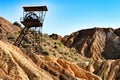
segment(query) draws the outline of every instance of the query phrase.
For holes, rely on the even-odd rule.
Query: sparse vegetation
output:
[[[46,54],[46,52],[49,56],[53,56],[63,59],[74,62],[77,62],[82,61],[82,58],[80,54],[78,53],[77,52],[75,48],[67,48],[66,45],[65,47],[63,43],[57,40],[53,39],[48,36],[48,34],[44,34],[42,40],[43,41],[42,44],[42,52]]]
[[[41,47],[40,49],[43,55],[49,55],[48,49],[46,47],[42,46]]]
[[[41,47],[38,47],[34,49],[39,52],[39,54],[50,56],[58,57],[58,58],[67,60],[72,62],[76,62],[77,63],[82,62],[84,63],[85,61],[88,62],[86,61],[90,62],[91,60],[84,60],[82,56],[81,58],[81,55],[78,53],[77,52],[75,48],[69,48],[65,46],[64,45],[61,41],[53,39],[54,38],[49,37],[49,35],[45,33],[45,34],[42,35],[42,40],[41,44],[42,43]],[[26,50],[31,47],[32,48],[34,44],[40,45],[36,43],[34,43],[34,41],[35,37],[38,42],[40,38],[41,40],[41,37],[39,33],[36,33],[36,38],[34,35],[34,30],[30,29],[29,33],[22,42],[21,46],[23,47],[21,48],[26,48]],[[16,38],[12,35],[11,35],[7,38],[9,38],[9,40],[15,39]],[[16,23],[18,22],[13,23],[16,25],[18,25],[20,25]],[[32,50],[34,50],[33,48]]]
[[[56,34],[51,37],[47,34],[43,34],[41,38],[41,35],[37,32],[36,32],[32,29],[28,32],[29,34],[25,36],[20,47],[18,48],[8,43],[9,42],[13,44],[18,36],[20,32],[20,30],[16,30],[20,27],[14,26],[11,24],[10,25],[5,23],[4,25],[0,25],[4,28],[2,28],[1,37],[3,37],[2,41],[0,41],[1,45],[0,43],[0,73],[1,75],[6,77],[6,74],[10,79],[5,78],[7,80],[13,80],[12,77],[10,76],[12,76],[18,79],[13,79],[16,80],[25,77],[26,80],[30,75],[30,80],[37,79],[31,77],[34,76],[40,78],[46,75],[47,74],[42,74],[42,76],[38,73],[42,73],[44,71],[53,75],[49,75],[53,78],[53,77],[57,79],[57,75],[59,77],[62,75],[69,78],[67,78],[64,80],[73,80],[77,78],[79,75],[80,77],[80,79],[91,79],[92,80],[95,75],[93,74],[97,74],[102,77],[101,78],[105,80],[111,78],[112,75],[115,78],[114,80],[118,80],[119,74],[119,64],[120,60],[118,58],[119,56],[117,55],[117,60],[107,60],[101,59],[99,61],[99,58],[101,54],[97,55],[97,52],[99,49],[95,49],[98,48],[100,48],[100,51],[101,51],[101,45],[105,45],[103,44],[100,44],[100,47],[96,45],[98,45],[101,42],[103,38],[102,39],[97,37],[99,39],[95,40],[93,39],[89,39],[91,38],[87,36],[86,40],[85,41],[83,37],[80,41],[81,34],[79,34],[80,36],[76,37],[77,39],[72,38],[71,37],[70,42],[67,38],[65,43],[60,42],[64,40],[64,39]],[[117,38],[115,33],[114,35],[112,31],[113,36],[112,40],[112,44],[116,43],[114,49],[114,45],[112,45],[112,52],[114,52],[114,50],[119,53],[120,51],[116,51],[119,47],[119,40],[120,34],[119,36],[120,28],[118,31]],[[75,43],[74,46],[71,48],[69,48],[64,45],[67,41],[70,45],[74,43]],[[82,47],[86,50],[87,50],[86,46],[90,47],[91,45],[92,44],[93,47],[87,52],[80,48],[82,48]],[[78,53],[74,47],[76,46],[79,49],[77,50],[82,50],[82,52],[80,51],[83,56],[80,55],[80,53]],[[87,42],[82,46],[80,46],[82,42],[83,41]],[[24,53],[22,53],[19,48],[20,48],[25,52]],[[101,40],[100,41],[99,43],[94,43],[96,44],[93,43],[98,41],[97,40]],[[95,41],[93,42],[89,44],[88,44],[91,40]],[[40,43],[38,43],[39,39],[41,39],[42,39]],[[19,76],[23,76],[20,74],[26,75],[26,78],[25,76],[21,77]],[[85,57],[83,53],[86,53],[87,56]],[[85,34],[83,30],[83,34],[82,36],[86,36],[84,34]],[[92,58],[87,58],[85,58],[89,56],[90,57],[92,56]],[[80,76],[81,74],[84,73],[82,76],[83,76],[83,78]],[[107,29],[107,33],[110,32],[111,32],[111,29],[109,32]],[[93,53],[92,50],[94,49],[95,53]],[[116,74],[113,74],[113,71],[115,71]],[[102,79],[97,79],[98,75],[95,79],[100,80]],[[98,36],[98,33],[96,32],[97,34],[94,36]],[[91,53],[96,55],[92,55],[91,56],[90,51]],[[17,29],[11,29],[15,27]],[[118,44],[118,45],[116,49],[116,44]],[[76,67],[76,63],[78,66],[80,67]],[[92,36],[91,33],[88,35]],[[64,79],[65,78],[58,78],[60,79]],[[8,27],[6,26],[12,26],[10,27],[6,28]],[[14,24],[14,25],[18,25],[19,24]],[[111,75],[108,75],[108,73],[111,74]],[[101,30],[99,31],[103,31],[105,30]],[[107,41],[105,41],[105,43],[106,44]],[[117,52],[115,55],[115,58],[116,56]],[[99,36],[99,37],[103,37],[102,36]],[[105,47],[106,49],[106,46],[102,46]],[[27,72],[24,74],[22,73]],[[70,78],[74,77],[73,79]],[[105,37],[107,37],[106,34]],[[45,76],[45,77],[43,79],[47,77]],[[5,79],[4,78],[0,78],[3,79]],[[106,33],[105,31],[104,34]],[[24,54],[25,53],[26,53],[26,55]],[[94,59],[95,56],[95,61]],[[78,68],[81,67],[80,69]],[[70,73],[68,74],[65,73]],[[46,79],[47,80],[50,78]],[[40,45],[41,43],[41,47]],[[90,74],[89,72],[90,70]],[[54,75],[55,73],[55,77]]]

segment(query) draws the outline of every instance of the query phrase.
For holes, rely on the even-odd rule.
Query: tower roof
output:
[[[27,7],[23,7],[23,10],[27,12],[34,11],[48,11],[47,7],[45,6],[25,6]]]

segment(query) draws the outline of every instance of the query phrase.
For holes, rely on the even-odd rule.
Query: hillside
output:
[[[69,47],[73,47],[76,48],[79,53],[84,56],[89,58],[98,59],[102,59],[100,60],[107,59],[119,59],[120,57],[120,40],[119,29],[113,30],[115,29],[109,28],[93,28],[91,29],[81,30],[73,33],[70,35],[66,37],[65,37],[64,41],[65,45]]]
[[[48,56],[43,56],[34,54],[29,54],[29,56],[25,55],[20,49],[6,42],[0,41],[0,64],[1,62],[0,69],[0,77],[1,79],[14,80],[46,80],[76,80],[80,79],[82,80],[84,79],[89,80],[93,80],[90,78],[94,78],[96,80],[100,80],[100,78],[89,72],[79,67],[74,64],[64,60],[56,58],[52,58]]]
[[[5,40],[10,42],[13,43],[18,36],[20,32],[21,28],[15,25],[14,25],[10,22],[2,17],[0,17],[0,38],[1,40]]]
[[[18,36],[20,32],[21,28],[17,26],[14,25],[5,19],[0,17],[1,29],[2,33],[0,33],[1,37],[2,37],[0,41],[0,79],[5,80],[119,80],[120,78],[120,59],[119,61],[120,56],[119,45],[120,41],[119,37],[120,35],[119,33],[120,29],[115,30],[111,28],[96,28],[81,30],[73,33],[64,37],[59,36],[61,35],[53,34],[52,35],[44,34],[42,36],[42,43],[41,47],[37,47],[38,52],[34,51],[32,44],[34,36],[33,35],[33,30],[30,30],[28,35],[25,36],[20,47],[17,47],[13,45],[14,42]],[[10,36],[8,36],[8,31],[9,33]]]

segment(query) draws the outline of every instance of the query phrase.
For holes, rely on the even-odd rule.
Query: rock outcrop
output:
[[[6,42],[0,41],[0,77],[1,79],[14,80],[94,80],[101,80],[100,78],[92,73],[88,72],[89,71],[84,70],[76,65],[67,61],[55,58],[46,57],[38,55],[33,53],[34,54],[28,54],[28,56],[23,53],[20,49],[14,46],[13,45]]]
[[[120,80],[120,60],[95,60],[94,63],[86,67],[86,70],[91,71],[95,74],[97,74],[100,78],[101,76],[102,80]]]
[[[81,54],[86,57],[96,59],[116,59],[120,58],[120,41],[119,34],[116,33],[119,33],[111,28],[93,28],[91,29],[81,30],[73,33],[70,35],[66,37],[65,37],[64,41],[65,40],[64,42],[66,46],[71,47],[75,47],[78,51]]]
[[[5,40],[14,39],[19,36],[18,35],[18,34],[21,29],[21,28],[15,25],[13,25],[13,24],[2,17],[0,17],[0,39]],[[15,35],[14,36],[14,34],[15,34]]]
[[[108,61],[103,61],[100,67],[98,68],[101,70],[97,71],[97,68],[95,73],[103,79],[101,80],[120,80],[120,60],[106,60]]]
[[[50,78],[52,77],[48,75],[48,73],[43,70],[37,67],[39,66],[35,65],[36,64],[32,62],[29,57],[26,56],[20,51],[21,50],[12,45],[11,44],[0,41],[0,64],[1,62],[0,67],[0,69],[1,73],[0,78],[4,80],[6,79],[9,80],[49,80],[47,79],[52,80],[54,79]]]
[[[63,38],[61,38],[63,37],[57,34],[53,33],[54,34],[49,35],[49,37],[55,40],[62,41]]]
[[[32,30],[29,35],[27,35],[23,41],[22,46],[23,44],[27,47],[20,46],[20,48],[17,47],[9,43],[10,42],[14,43],[15,38],[19,35],[20,27],[18,27],[1,17],[0,18],[0,37],[2,37],[0,41],[0,80],[120,80],[120,59],[119,61],[120,55],[120,29],[115,30],[111,28],[94,28],[90,29],[82,30],[75,32],[70,35],[66,35],[64,38],[59,35],[55,34],[53,34],[49,36],[47,34],[43,34],[42,45],[40,48],[41,52],[34,53],[35,51],[29,45],[24,43],[29,43],[30,39],[32,43],[34,35],[33,37],[32,32]],[[64,43],[65,45],[62,44]]]

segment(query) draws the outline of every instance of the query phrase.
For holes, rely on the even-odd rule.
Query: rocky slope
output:
[[[65,45],[69,47],[75,47],[78,51],[81,54],[86,57],[96,59],[116,59],[120,58],[120,41],[119,32],[118,30],[114,30],[111,28],[93,28],[91,29],[82,30],[72,33],[71,35],[67,36],[65,36],[64,41]]]
[[[7,43],[0,41],[0,60],[1,66],[0,64],[1,73],[0,78],[4,80],[6,79],[9,80],[30,80],[28,79],[35,80],[45,80],[49,79],[52,80],[52,78],[50,76],[46,75],[47,73],[39,68],[37,68],[37,66],[26,56],[17,48],[13,46],[8,43]]]
[[[19,33],[20,28],[14,25],[13,25],[8,21],[3,18],[0,18],[1,37],[2,37],[0,41],[0,79],[5,80],[94,80],[101,80],[101,78],[94,74],[77,66],[75,63],[81,61],[84,65],[86,59],[76,52],[77,51],[73,48],[70,49],[64,46],[60,41],[54,40],[50,38],[46,35],[42,36],[44,37],[40,53],[35,53],[30,50],[29,45],[28,45],[25,47],[21,46],[21,49],[9,43],[9,42],[14,43],[14,41],[17,36],[18,35],[14,35]],[[14,39],[8,38],[8,37],[9,33],[11,38],[12,37],[14,36]],[[24,39],[24,43],[21,44],[27,43],[28,44]],[[25,53],[24,53],[20,50],[22,49]],[[32,39],[32,37],[33,35],[30,34]],[[71,54],[74,53],[75,53],[75,55]],[[84,62],[82,62],[83,59],[84,61]],[[62,37],[58,38],[61,39],[61,38]],[[68,62],[71,61],[73,62]]]
[[[120,59],[119,61],[120,55],[120,29],[115,29],[115,30],[111,28],[93,28],[91,29],[81,30],[73,33],[70,35],[65,36],[63,39],[65,41],[63,41],[66,46],[71,47],[75,47],[78,52],[82,55],[89,58],[93,58],[95,60],[92,63],[85,66],[82,66],[78,62],[78,66],[79,64],[81,68],[82,67],[82,68],[94,73],[95,74],[101,77],[102,79],[103,80],[120,80]]]
[[[28,56],[23,53],[22,52],[20,49],[6,42],[0,41],[0,73],[0,79],[7,80],[49,80],[82,80],[101,80],[100,78],[92,73],[88,72],[89,71],[84,70],[76,65],[67,61],[56,58],[45,57],[40,55],[33,54],[29,54]]]
[[[102,78],[102,80],[120,80],[120,60],[95,60],[93,64],[86,67],[86,71],[87,70],[91,71],[89,70],[93,71],[94,74],[96,74]]]
[[[0,41],[0,80],[52,80],[120,80],[120,59],[119,61],[120,55],[119,51],[120,49],[120,29],[115,30],[111,28],[95,28],[83,30],[78,31],[64,37],[64,38],[59,35],[55,34],[50,35],[44,34],[42,39],[42,43],[41,47],[38,47],[39,52],[35,52],[31,45],[33,45],[28,42],[32,42],[34,37],[32,30],[29,33],[24,39],[20,48],[16,47],[10,43],[14,43],[14,42],[18,35],[21,28],[12,24],[8,21],[1,17],[0,18],[0,34],[2,37]]]
[[[18,36],[17,32],[18,34],[21,29],[20,28],[20,27],[17,26],[12,24],[12,23],[8,21],[2,17],[0,17],[0,39],[8,40],[9,39],[13,39],[17,36]],[[15,34],[17,35],[14,35]]]
[[[110,79],[115,80],[120,80],[120,60],[106,60],[108,61],[103,61],[103,62],[100,67],[101,67],[99,71],[97,72],[96,70],[95,74],[96,72],[98,76],[99,76],[104,80],[112,80]]]

